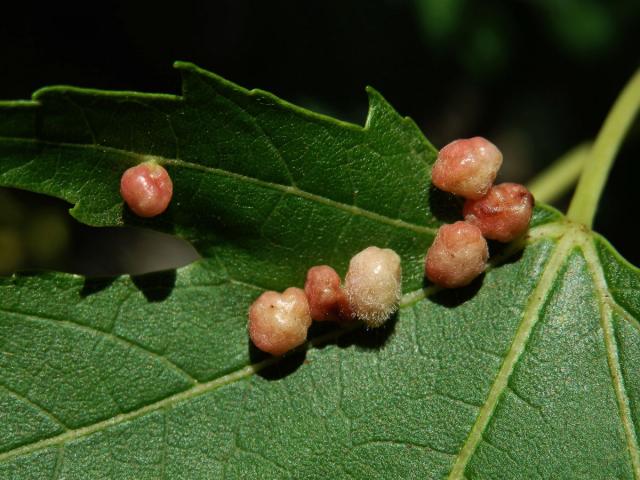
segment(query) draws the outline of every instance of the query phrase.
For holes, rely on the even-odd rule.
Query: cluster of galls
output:
[[[308,272],[304,290],[294,287],[286,289],[283,293],[271,291],[264,292],[252,305],[249,311],[248,331],[252,341],[260,349],[274,355],[281,355],[305,342],[312,320],[323,321],[345,322],[359,319],[371,327],[379,327],[396,311],[401,292],[401,274],[400,257],[392,250],[371,246],[360,252],[351,259],[344,285],[334,269],[326,265],[312,267]],[[154,217],[164,212],[171,201],[173,190],[172,182],[167,170],[152,159],[127,169],[121,177],[120,190],[121,195],[131,211],[141,217]]]
[[[440,228],[425,258],[425,276],[435,284],[448,288],[465,286],[485,270],[489,254],[486,238],[508,243],[527,231],[533,208],[533,197],[523,185],[507,183],[492,186],[502,162],[502,155],[495,145],[481,137],[454,141],[440,151],[432,171],[432,183],[441,190],[466,198],[463,210],[464,220]],[[400,257],[392,250],[371,246],[360,252],[351,259],[344,284],[335,270],[326,265],[312,267],[308,272],[304,290],[293,287],[282,292],[266,291],[250,306],[248,328],[252,342],[260,349],[274,355],[281,355],[305,342],[312,321],[348,322],[358,319],[370,327],[379,327],[397,310],[401,292],[401,272]],[[140,217],[153,217],[164,212],[171,200],[173,188],[168,172],[152,159],[126,170],[121,179],[121,195],[131,210]]]
[[[304,290],[293,287],[287,289],[282,293],[271,291],[264,292],[250,307],[249,312],[248,330],[251,340],[257,348],[273,355],[281,355],[304,343],[312,320],[319,321],[349,322],[359,319],[371,327],[379,327],[397,310],[401,292],[401,266],[400,257],[392,250],[371,246],[358,253],[351,259],[343,287],[339,275],[332,267],[325,265],[311,267],[307,274]]]
[[[432,183],[441,190],[458,195],[466,199],[463,209],[464,221],[441,226],[425,258],[425,276],[435,284],[447,288],[466,286],[485,270],[489,254],[486,239],[507,242],[513,241],[527,231],[534,203],[533,196],[523,185],[512,183],[493,184],[503,160],[502,154],[496,146],[482,137],[457,140],[444,147],[440,152],[432,170]]]

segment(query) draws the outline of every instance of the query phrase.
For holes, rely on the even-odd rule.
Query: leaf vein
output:
[[[403,441],[382,439],[378,440],[367,440],[355,443],[351,447],[352,450],[360,447],[373,446],[382,446],[386,445],[391,446],[396,446],[408,448],[416,447],[422,449],[441,455],[452,457],[454,454],[445,450],[436,448],[431,445],[418,443],[413,441]]]
[[[296,183],[294,179],[291,171],[287,162],[280,151],[274,143],[272,138],[261,125],[256,116],[252,114],[231,98],[221,95],[219,97],[226,100],[242,112],[243,112],[250,118],[252,123],[261,136],[266,139],[267,144],[272,151],[283,166],[286,175],[289,179],[291,186],[296,187]]]
[[[17,392],[13,389],[3,383],[0,383],[0,389],[4,390],[11,395],[12,395],[20,401],[29,405],[45,415],[48,418],[64,430],[66,431],[70,429],[66,424],[50,411],[46,408],[28,397]]]
[[[37,314],[4,309],[0,309],[0,311],[22,317],[28,320],[59,324],[70,328],[77,329],[96,337],[100,336],[104,337],[133,349],[142,351],[146,354],[158,359],[169,368],[182,376],[186,380],[193,385],[198,383],[197,380],[184,370],[164,356],[146,348],[145,347],[130,340],[102,330],[72,321],[51,317],[47,317],[41,314]]]
[[[611,308],[615,310],[627,321],[635,328],[640,332],[640,322],[636,318],[632,316],[632,314],[621,305],[619,303],[615,302],[608,298],[607,302]]]
[[[618,346],[615,337],[611,315],[612,311],[610,296],[606,293],[608,288],[604,273],[600,265],[599,258],[591,239],[584,239],[581,246],[594,283],[600,311],[600,319],[603,336],[612,383],[618,405],[620,416],[620,420],[622,424],[635,478],[640,480],[640,451],[638,446],[637,433],[633,422],[619,357]]]
[[[279,191],[320,204],[348,212],[352,215],[359,216],[394,227],[412,231],[419,234],[425,234],[431,236],[435,235],[437,228],[420,225],[405,221],[399,218],[394,218],[312,193],[294,186],[280,184],[217,168],[178,159],[155,156],[154,158],[162,164],[197,170],[221,177],[227,177],[239,181],[253,184],[261,187]],[[61,142],[53,142],[31,139],[0,137],[0,142],[11,143],[22,143],[48,146],[107,151],[119,154],[133,159],[135,163],[148,159],[149,155],[132,152],[112,147],[102,146],[98,147],[88,144],[77,144]],[[7,175],[5,171],[1,176]],[[24,167],[24,164],[16,168]]]
[[[196,397],[213,391],[221,387],[244,379],[279,361],[275,356],[259,362],[251,364],[230,373],[207,382],[198,383],[188,389],[129,412],[119,414],[99,422],[73,430],[69,430],[62,434],[47,438],[0,453],[0,462],[36,451],[90,435],[116,425],[133,420],[146,414],[160,410],[167,410],[177,404]],[[301,347],[306,348],[318,346],[355,330],[359,325],[355,323],[348,326],[331,331],[324,335],[318,336]],[[431,287],[410,292],[404,295],[400,303],[401,308],[411,307],[420,300],[437,292],[439,290]],[[342,403],[342,379],[340,381],[340,403]],[[259,288],[253,285],[231,280],[236,283]],[[342,407],[341,412],[351,421],[351,420]],[[342,371],[340,370],[340,380],[342,375]]]
[[[62,473],[62,469],[64,461],[65,449],[64,445],[59,445],[58,449],[52,477],[52,480],[58,480]]]
[[[556,245],[545,265],[540,281],[531,294],[509,350],[497,374],[484,403],[468,436],[456,458],[448,477],[451,480],[462,480],[468,462],[475,452],[492,417],[499,400],[507,387],[510,377],[528,342],[531,333],[540,316],[540,312],[543,307],[558,272],[566,260],[567,254],[576,244],[576,237],[581,234],[575,229],[568,229],[565,234]]]

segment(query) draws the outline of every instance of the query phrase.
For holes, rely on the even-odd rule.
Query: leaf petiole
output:
[[[580,175],[588,158],[592,143],[590,142],[584,142],[574,147],[557,159],[547,168],[531,180],[527,185],[528,188],[534,196],[537,202],[550,203],[560,198],[574,186]]]
[[[625,87],[614,104],[601,129],[592,148],[581,175],[567,214],[568,219],[591,228],[600,198],[615,157],[626,134],[640,108],[640,70],[638,70]]]

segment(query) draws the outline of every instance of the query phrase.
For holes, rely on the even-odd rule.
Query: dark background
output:
[[[180,89],[178,75],[171,67],[173,60],[188,60],[244,86],[263,88],[297,104],[343,119],[363,123],[367,108],[364,85],[375,86],[401,114],[411,116],[437,148],[457,137],[484,135],[499,145],[505,155],[503,179],[525,182],[574,145],[594,137],[618,92],[640,64],[640,0],[538,0],[534,1],[396,0],[253,1],[227,0],[203,2],[179,1],[166,6],[127,2],[87,2],[81,6],[51,2],[37,7],[25,2],[4,9],[0,21],[0,99],[23,99],[44,85],[67,84],[97,88],[177,93]],[[75,224],[65,215],[66,205],[31,194],[0,190],[0,274],[20,268],[55,268],[93,274],[145,271],[182,264],[194,258],[193,252],[174,242],[139,232],[97,231]],[[637,121],[619,155],[594,228],[608,237],[627,259],[640,265],[635,195],[640,147],[640,128]],[[555,204],[566,209],[567,197]]]

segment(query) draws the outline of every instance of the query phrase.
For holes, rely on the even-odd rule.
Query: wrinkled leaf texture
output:
[[[203,259],[179,270],[142,276],[95,279],[60,273],[23,274],[0,280],[0,478],[32,479],[325,478],[640,478],[637,431],[640,414],[640,331],[640,274],[603,239],[545,206],[537,206],[528,238],[504,248],[495,247],[490,271],[468,288],[445,292],[423,284],[421,262],[438,226],[460,215],[458,202],[430,187],[430,168],[437,152],[411,120],[400,117],[376,91],[368,89],[370,108],[364,128],[300,109],[260,90],[246,90],[190,64],[177,63],[184,82],[181,96],[52,87],[35,92],[32,101],[0,103],[0,184],[57,196],[72,204],[71,214],[80,221],[95,226],[137,225],[169,232],[193,242]],[[315,327],[308,347],[282,360],[269,359],[252,349],[245,331],[247,307],[263,290],[300,286],[310,265],[328,263],[344,274],[350,256],[370,244],[393,248],[403,257],[403,308],[384,330],[368,331],[359,328]],[[127,213],[118,194],[119,178],[125,168],[152,157],[169,169],[176,191],[170,210],[157,219],[142,221]]]

